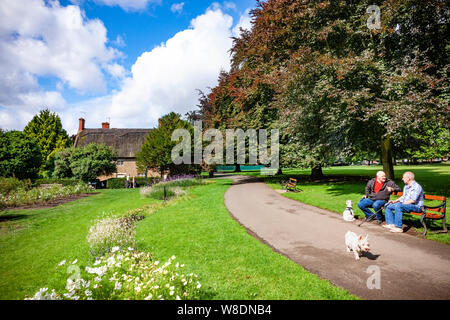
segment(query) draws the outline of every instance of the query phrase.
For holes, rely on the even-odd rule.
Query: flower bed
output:
[[[167,262],[153,261],[150,254],[136,251],[132,248],[122,250],[118,247],[113,247],[110,254],[105,255],[98,259],[90,266],[82,267],[77,265],[77,260],[71,263],[63,261],[59,264],[62,274],[69,272],[78,276],[67,279],[65,290],[58,293],[53,289],[50,293],[48,288],[42,288],[32,297],[27,297],[26,300],[123,300],[131,299],[136,300],[171,300],[198,299],[201,285],[194,273],[187,274],[183,273],[184,265],[175,262],[176,257],[172,256]]]
[[[44,203],[52,200],[64,198],[74,195],[90,193],[95,192],[92,188],[86,184],[78,184],[71,186],[63,186],[63,187],[56,185],[51,186],[48,188],[33,188],[29,190],[22,189],[18,189],[6,195],[0,194],[0,208],[15,207],[25,205],[30,205],[38,203]]]

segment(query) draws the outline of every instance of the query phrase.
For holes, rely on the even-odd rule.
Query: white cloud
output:
[[[3,107],[2,127],[13,126],[17,128],[24,125],[30,119],[34,112],[38,111],[44,106],[55,109],[62,109],[66,103],[60,92],[54,91],[45,92],[39,85],[38,78],[43,77],[55,77],[58,81],[56,86],[59,91],[66,86],[80,93],[106,93],[106,85],[103,70],[110,70],[112,65],[116,74],[120,73],[120,68],[112,62],[121,56],[120,52],[115,49],[105,46],[107,42],[106,29],[101,21],[96,19],[88,20],[78,6],[71,5],[64,7],[60,5],[58,1],[45,2],[41,0],[16,0],[14,1],[0,1],[0,75],[2,79],[0,83],[0,106]],[[5,112],[10,112],[10,117],[5,117]]]
[[[116,128],[137,127],[149,128],[157,125],[157,119],[168,112],[174,111],[183,115],[188,111],[195,109],[198,102],[198,93],[196,89],[205,90],[216,85],[220,69],[229,70],[230,56],[229,50],[232,45],[232,38],[238,25],[248,26],[248,18],[242,17],[234,27],[232,17],[221,10],[212,6],[203,14],[192,20],[189,28],[179,32],[164,43],[147,52],[142,53],[129,72],[115,62],[115,58],[103,59],[95,57],[91,59],[80,57],[87,64],[91,63],[101,72],[107,72],[120,81],[120,88],[105,95],[68,105],[58,91],[46,92],[40,88],[37,79],[41,74],[49,74],[59,78],[57,85],[58,90],[64,87],[73,88],[77,82],[70,77],[61,75],[52,70],[50,62],[42,61],[43,66],[31,68],[29,64],[16,60],[21,55],[5,56],[2,52],[4,48],[3,43],[8,42],[1,33],[4,28],[0,26],[0,73],[4,80],[0,84],[0,127],[20,129],[45,105],[60,115],[65,129],[71,134],[76,133],[78,126],[78,117],[86,118],[86,127],[95,128],[101,127],[101,123],[110,118],[111,126]],[[64,64],[74,79],[79,65],[76,61],[68,61]],[[111,52],[109,48],[105,47],[106,37],[97,37],[98,43],[89,45],[104,49],[99,52]],[[55,57],[47,56],[51,60],[56,60],[64,51],[55,46],[55,53],[62,53]],[[92,74],[81,73],[80,77],[86,76],[86,81],[90,84]],[[80,14],[85,28],[91,22]],[[41,9],[45,12],[53,10],[51,6]],[[49,24],[45,19],[40,18],[41,24]],[[34,25],[33,18],[24,20]],[[35,20],[39,18],[39,12],[35,10]],[[96,22],[102,26],[101,21]]]
[[[251,10],[247,9],[244,14],[240,16],[240,20],[239,21],[233,29],[232,32],[234,37],[238,37],[240,34],[240,30],[241,28],[245,30],[251,30],[252,26],[251,21],[250,11]]]
[[[107,65],[106,69],[111,76],[118,79],[124,78],[126,74],[126,71],[124,67],[116,63],[111,64]]]
[[[223,6],[226,9],[236,10],[237,8],[235,3],[230,1],[224,1]]]
[[[149,3],[152,3],[161,4],[161,0],[92,0],[98,4],[106,5],[107,6],[118,6],[122,8],[123,10],[128,11],[137,11],[146,9]]]
[[[217,82],[218,75],[221,69],[228,70],[230,59],[229,50],[232,44],[231,35],[232,17],[219,10],[208,10],[206,13],[192,20],[190,28],[180,32],[163,44],[141,55],[131,69],[131,76],[125,79],[121,90],[113,95],[111,108],[107,110],[114,121],[124,127],[131,126],[151,127],[156,125],[159,117],[171,111],[177,112],[183,115],[188,111],[195,109],[198,102],[198,93],[196,89],[204,90],[209,86],[214,86]]]
[[[173,13],[181,13],[183,9],[184,5],[184,2],[180,2],[182,3],[176,3],[172,4],[172,5],[170,9]]]

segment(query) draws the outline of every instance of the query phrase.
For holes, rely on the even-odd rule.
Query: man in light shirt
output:
[[[395,232],[399,233],[403,232],[402,225],[402,221],[403,213],[416,212],[422,212],[424,205],[424,193],[422,188],[415,180],[415,175],[411,172],[405,172],[402,179],[405,184],[402,197],[390,202],[385,208],[385,214],[386,224],[384,227],[389,228],[391,232]]]

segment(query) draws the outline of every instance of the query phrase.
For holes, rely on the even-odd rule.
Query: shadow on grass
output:
[[[0,212],[0,223],[3,222],[5,222],[19,220],[27,219],[29,217],[28,215],[20,214],[2,214],[2,212]]]

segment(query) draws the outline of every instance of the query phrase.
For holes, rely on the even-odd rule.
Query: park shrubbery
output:
[[[28,179],[24,180],[20,180],[14,177],[10,178],[0,177],[0,194],[5,196],[11,192],[13,192],[19,189],[29,190],[31,187],[31,180]]]
[[[38,187],[43,184],[60,184],[64,186],[74,186],[78,184],[82,183],[82,181],[77,179],[69,178],[60,178],[62,179],[54,178],[48,178],[46,179],[36,179],[33,184],[33,186]]]
[[[65,186],[61,187],[58,185],[54,185],[48,188],[33,188],[29,190],[23,188],[19,188],[7,194],[0,194],[0,208],[15,207],[25,205],[30,205],[40,203],[44,203],[53,200],[67,197],[73,195],[80,194],[84,194],[93,192],[92,188],[86,184],[79,184],[72,186]]]
[[[203,179],[197,178],[192,177],[194,176],[183,175],[185,176],[172,177],[172,179],[157,183],[149,187],[143,188],[141,190],[141,195],[151,198],[159,200],[165,200],[176,196],[180,196],[185,194],[185,192],[182,188],[194,186],[201,185],[205,183]]]
[[[120,189],[125,188],[125,186],[126,178],[111,178],[107,180],[106,188],[111,189]],[[135,180],[138,187],[145,186],[145,178],[141,177],[136,177]],[[147,180],[147,184],[150,185],[154,183],[158,180],[158,178],[148,177]],[[130,184],[132,181],[132,179],[130,179]]]

